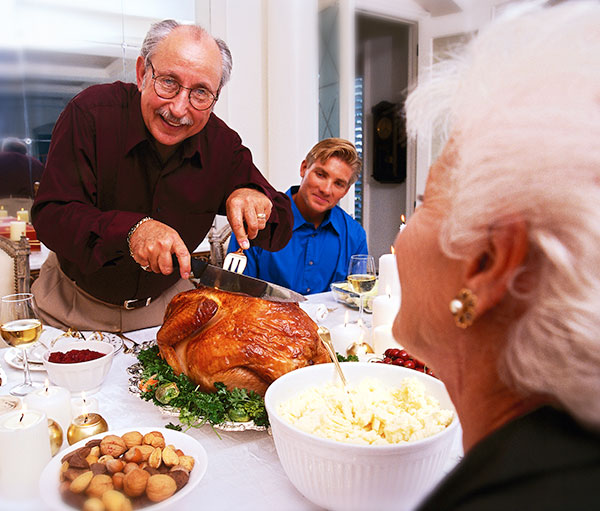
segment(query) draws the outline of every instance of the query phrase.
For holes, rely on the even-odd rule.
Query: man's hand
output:
[[[250,246],[248,239],[254,239],[260,230],[264,229],[271,213],[272,208],[272,204],[269,198],[262,193],[254,189],[246,188],[241,188],[234,191],[227,200],[226,204],[226,208],[228,220],[234,234],[239,244],[242,249],[248,249]],[[244,224],[246,224],[247,233]]]
[[[172,254],[175,254],[179,262],[180,274],[183,279],[188,279],[191,269],[189,251],[176,231],[167,225],[155,220],[148,220],[140,225],[131,235],[129,244],[132,256],[137,263],[148,271],[169,275],[173,272]]]

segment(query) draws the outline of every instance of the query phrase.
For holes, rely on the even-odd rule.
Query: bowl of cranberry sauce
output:
[[[69,389],[73,395],[78,395],[84,392],[88,395],[98,391],[110,370],[114,353],[114,347],[109,343],[101,341],[83,341],[75,339],[67,340],[62,340],[45,353],[42,360],[49,378],[52,383]]]

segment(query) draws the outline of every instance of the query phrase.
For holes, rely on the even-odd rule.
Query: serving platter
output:
[[[265,431],[269,428],[266,426],[260,426],[256,424],[252,421],[241,422],[227,421],[217,424],[213,424],[212,427],[219,430],[229,432],[245,431],[249,430],[258,431]],[[139,396],[141,395],[140,384],[142,381],[142,376],[143,368],[140,363],[136,363],[129,367],[128,367],[127,371],[130,376],[128,389],[130,393]],[[157,407],[163,415],[178,418],[180,413],[179,409],[168,405],[165,405]],[[148,403],[152,404],[149,400]]]
[[[143,435],[152,431],[160,431],[164,437],[167,445],[171,444],[180,449],[187,455],[191,456],[195,459],[194,467],[190,474],[190,478],[186,486],[164,501],[140,509],[144,511],[157,511],[167,509],[173,509],[173,505],[194,490],[206,473],[208,462],[206,450],[198,441],[189,435],[175,430],[157,427],[129,427],[110,431],[87,438],[62,451],[49,462],[42,473],[39,484],[41,497],[50,509],[58,511],[70,511],[77,509],[63,502],[60,494],[59,487],[61,460],[65,455],[83,446],[89,441],[96,438],[103,438],[108,435],[114,435],[121,436],[127,432],[138,431]]]

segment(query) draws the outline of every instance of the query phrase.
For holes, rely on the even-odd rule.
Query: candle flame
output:
[[[392,246],[390,246],[390,251],[393,256],[395,253],[395,248]]]
[[[401,217],[401,223],[404,224],[406,223],[406,218],[404,214],[402,214]]]

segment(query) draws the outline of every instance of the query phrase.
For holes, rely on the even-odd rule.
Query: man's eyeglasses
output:
[[[203,88],[197,88],[193,89],[183,86],[171,76],[165,75],[156,76],[152,62],[148,61],[152,69],[152,77],[156,94],[163,99],[171,99],[177,96],[182,88],[189,91],[188,97],[189,101],[193,108],[202,111],[211,108],[218,98],[218,95],[215,95],[207,89]]]

